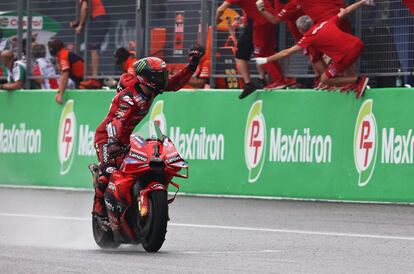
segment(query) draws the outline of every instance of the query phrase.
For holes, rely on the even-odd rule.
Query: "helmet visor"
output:
[[[157,90],[164,90],[167,88],[168,80],[168,70],[163,71],[154,73],[151,79],[152,84],[156,87]]]

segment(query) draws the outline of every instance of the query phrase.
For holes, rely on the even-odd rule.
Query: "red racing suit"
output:
[[[128,145],[130,136],[137,125],[148,113],[155,97],[158,93],[152,92],[150,96],[145,95],[140,86],[142,80],[130,74],[126,73],[121,76],[119,87],[117,91],[118,92],[112,101],[109,112],[104,120],[99,125],[96,130],[94,143],[99,161],[103,164],[102,146],[108,143],[109,137],[124,145]],[[194,69],[191,65],[187,65],[184,69],[169,78],[166,91],[177,91],[183,87],[190,79],[194,73]]]

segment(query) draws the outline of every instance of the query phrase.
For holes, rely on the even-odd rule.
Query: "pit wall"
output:
[[[363,100],[356,100],[353,94],[342,94],[338,92],[320,92],[309,90],[297,90],[266,92],[257,92],[243,100],[237,99],[239,91],[182,91],[175,93],[165,93],[157,97],[146,119],[157,120],[166,134],[171,137],[182,157],[189,161],[190,179],[176,179],[181,185],[181,192],[199,194],[260,196],[292,198],[414,203],[414,89],[377,89],[369,90]],[[96,160],[93,144],[94,130],[106,115],[114,92],[110,91],[67,91],[66,103],[63,107],[54,102],[55,92],[32,91],[0,92],[0,184],[91,188],[91,177],[86,165]]]

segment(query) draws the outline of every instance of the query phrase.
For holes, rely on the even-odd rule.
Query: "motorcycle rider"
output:
[[[152,104],[155,97],[164,91],[177,91],[183,87],[190,79],[196,70],[203,53],[202,47],[198,45],[193,45],[189,52],[189,63],[184,69],[170,77],[168,72],[166,63],[161,59],[156,57],[149,57],[138,60],[134,64],[136,76],[128,73],[122,74],[120,78],[115,96],[112,101],[108,115],[101,123],[96,130],[94,143],[99,162],[99,175],[95,174],[94,186],[95,192],[94,202],[92,214],[100,218],[101,222],[107,221],[104,199],[104,195],[110,176],[121,162],[124,154],[123,150],[129,143],[129,138],[132,132],[137,125],[147,114]]]

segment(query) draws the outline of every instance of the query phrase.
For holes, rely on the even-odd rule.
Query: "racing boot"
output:
[[[102,229],[102,230],[107,231],[109,228],[109,222],[108,218],[104,199],[104,195],[106,188],[108,184],[108,178],[105,176],[100,176],[96,184],[94,185],[95,191],[94,201],[92,213],[94,217],[96,217]]]
[[[106,188],[108,184],[108,178],[104,176],[100,176],[97,182],[94,186],[95,192],[93,209],[92,213],[99,216],[106,216],[106,209],[104,199],[104,195]]]

